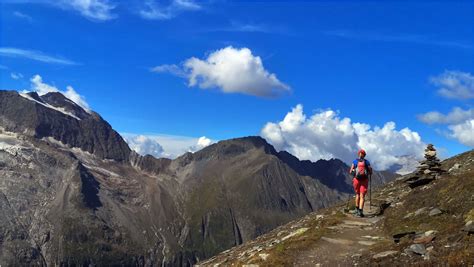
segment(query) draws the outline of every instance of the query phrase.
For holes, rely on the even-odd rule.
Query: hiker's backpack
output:
[[[357,166],[355,166],[355,176],[358,180],[359,179],[367,178],[369,173],[369,167],[366,160],[364,159],[358,159]]]

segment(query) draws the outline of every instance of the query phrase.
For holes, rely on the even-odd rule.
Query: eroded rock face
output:
[[[120,135],[96,113],[84,110],[57,92],[41,96],[35,94],[23,95],[10,91],[0,91],[0,213],[0,263],[15,265],[92,265],[187,266],[273,229],[277,226],[322,207],[326,207],[350,194],[350,178],[347,172],[348,166],[339,161],[302,162],[290,155],[279,153],[261,137],[247,137],[222,141],[195,153],[188,153],[174,160],[141,156],[131,151]],[[377,173],[381,181],[393,179],[393,175]]]
[[[92,112],[89,114],[80,107],[68,100],[59,93],[50,93],[43,96],[39,96],[35,93],[21,95],[14,91],[0,91],[0,126],[7,131],[26,134],[39,139],[47,137],[51,137],[59,141],[72,147],[76,147],[93,154],[104,159],[111,159],[119,161],[127,161],[129,157],[130,151],[129,147],[120,135],[112,129],[113,128],[96,113]]]

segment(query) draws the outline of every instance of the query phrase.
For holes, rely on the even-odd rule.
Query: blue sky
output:
[[[473,92],[474,54],[474,3],[470,1],[401,1],[397,2],[307,1],[206,1],[177,0],[171,1],[116,1],[94,0],[95,6],[88,6],[85,1],[1,1],[0,36],[0,89],[32,90],[31,78],[38,73],[44,82],[63,90],[69,85],[85,98],[91,109],[99,113],[118,131],[124,133],[197,137],[204,136],[216,140],[251,135],[271,136],[261,131],[268,122],[278,124],[301,103],[306,119],[323,111],[334,110],[339,118],[381,127],[390,121],[396,122],[396,132],[407,127],[421,136],[422,142],[435,144],[447,156],[468,150],[472,144],[470,123],[474,118],[470,112],[473,107],[473,98],[469,95],[449,97],[438,92],[444,87],[454,91],[456,85],[446,84],[446,79],[454,79],[469,92]],[[208,57],[225,48],[231,53],[249,49],[249,61],[259,57],[261,65],[253,61],[263,74],[244,73],[240,81],[228,81],[226,75],[215,77],[216,68],[205,69]],[[457,121],[420,119],[421,115],[431,112],[439,112],[438,117],[448,115],[455,107],[469,114]],[[288,139],[301,139],[300,134],[284,135],[286,143],[279,146],[298,154],[298,144]],[[251,90],[256,78],[262,93],[273,89],[277,94],[258,94]],[[313,151],[308,158],[313,159],[325,154],[340,155],[329,151]],[[199,78],[194,86],[190,86],[190,77],[193,73]],[[168,66],[155,72],[150,70],[158,66]],[[227,60],[226,56],[217,53],[216,58]],[[199,60],[193,63],[185,64],[193,57]],[[460,124],[457,136],[452,128]],[[245,90],[238,82],[247,81]],[[319,137],[313,133],[307,142]],[[276,79],[270,81],[272,73]]]

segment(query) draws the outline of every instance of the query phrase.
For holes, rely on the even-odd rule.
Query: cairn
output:
[[[444,172],[441,168],[441,164],[439,158],[438,160],[436,150],[432,144],[428,144],[427,148],[425,149],[424,160],[420,162],[420,164],[417,168],[417,175],[427,177],[425,178],[430,178],[435,179],[437,175],[442,174],[440,173]]]
[[[432,144],[429,144],[425,150],[425,154],[424,155],[425,159],[421,161],[419,166],[417,167],[417,171],[412,175],[408,177],[405,181],[411,188],[413,188],[430,183],[432,181],[445,171],[441,168],[441,164],[437,156],[436,150]]]

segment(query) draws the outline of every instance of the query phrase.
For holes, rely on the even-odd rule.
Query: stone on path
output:
[[[398,254],[398,251],[393,250],[389,250],[389,251],[382,252],[377,254],[373,256],[373,259],[377,259],[386,257],[390,256],[394,256],[394,255]]]
[[[420,244],[414,244],[409,247],[409,250],[415,253],[420,255],[424,255],[426,253],[426,249],[424,245]]]
[[[363,226],[370,226],[373,224],[364,222],[356,221],[348,220],[344,220],[343,223],[347,225]]]
[[[305,228],[301,228],[293,232],[282,238],[282,242],[283,241],[290,238],[294,236],[300,235],[307,231],[310,228],[303,227]]]
[[[359,244],[366,246],[371,246],[377,243],[378,242],[370,241],[358,241]]]
[[[470,234],[474,234],[474,222],[472,221],[468,221],[465,225],[463,229],[463,231],[465,231],[469,233]]]
[[[433,208],[429,213],[429,216],[435,216],[443,213],[442,212],[441,210],[437,208]]]

